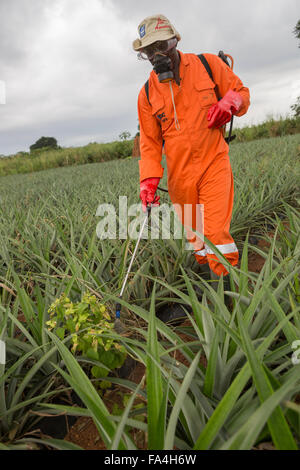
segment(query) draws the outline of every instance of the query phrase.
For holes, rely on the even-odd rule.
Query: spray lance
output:
[[[121,299],[123,295],[128,278],[135,257],[141,238],[144,228],[148,219],[149,219],[151,210],[151,205],[147,205],[145,218],[144,218],[140,232],[135,247],[129,266],[123,282],[119,296],[119,299]],[[116,303],[116,307],[115,322],[114,327],[117,332],[120,333],[124,331],[124,327],[120,319],[121,311],[121,305],[118,301],[118,303]]]
[[[226,55],[223,51],[219,51],[218,56],[219,57],[229,66],[232,71],[233,69],[234,61],[231,55],[227,54]],[[225,137],[226,128],[226,124],[224,127],[224,135],[225,141],[229,144],[231,140],[235,139],[236,135],[232,136],[233,120],[234,117],[233,114],[231,118],[229,132],[227,137]],[[228,60],[228,59],[230,59],[230,65]]]

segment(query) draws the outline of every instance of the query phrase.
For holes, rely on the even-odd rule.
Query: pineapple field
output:
[[[256,450],[263,449],[300,450],[300,286],[299,282],[300,234],[300,134],[234,143],[229,151],[234,176],[235,194],[231,231],[240,252],[239,266],[230,267],[230,290],[224,293],[223,282],[214,290],[181,239],[142,239],[121,300],[119,293],[136,244],[130,237],[100,240],[97,233],[99,203],[118,207],[120,196],[127,196],[128,205],[139,203],[138,160],[130,158],[0,176],[0,450],[56,449],[61,450],[99,449],[118,450]],[[164,323],[155,315],[158,309],[179,304],[186,310],[186,320],[179,325]],[[117,301],[121,304],[121,330],[114,327]],[[167,193],[160,193],[162,203],[170,203]],[[167,187],[166,173],[160,186]],[[226,298],[231,298],[230,307],[224,303]],[[201,289],[201,300],[195,293]]]

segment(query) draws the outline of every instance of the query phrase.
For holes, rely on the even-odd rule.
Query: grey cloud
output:
[[[139,23],[146,16],[158,13],[165,14],[175,26],[182,36],[181,46],[185,52],[210,52],[214,53],[221,49],[231,51],[238,59],[241,66],[244,70],[275,63],[283,63],[300,55],[292,31],[299,17],[299,2],[295,0],[278,0],[250,1],[232,0],[225,2],[221,1],[213,2],[194,0],[189,0],[189,2],[152,0],[151,2],[142,2],[138,0],[112,0],[116,7],[124,15],[132,15],[136,22],[133,38],[137,37],[137,27]]]
[[[39,138],[44,135],[56,137],[59,145],[63,147],[86,145],[91,142],[109,142],[117,139],[120,133],[127,130],[134,136],[137,131],[137,120],[135,115],[128,116],[123,114],[119,114],[115,116],[106,117],[88,118],[83,121],[79,117],[75,118],[71,118],[67,121],[58,121],[50,123],[48,122],[43,125],[36,123],[29,127],[24,127],[17,130],[13,129],[5,132],[0,132],[0,137],[1,147],[6,148],[6,154],[11,154],[20,151],[29,151],[29,146],[35,142]]]
[[[11,67],[18,66],[26,61],[27,57],[31,54],[31,50],[32,44],[36,42],[43,27],[47,19],[46,15],[47,7],[50,3],[50,0],[32,0],[25,2],[21,2],[17,0],[1,0],[0,7],[0,47],[1,67]],[[56,0],[53,0],[52,5],[56,4]]]

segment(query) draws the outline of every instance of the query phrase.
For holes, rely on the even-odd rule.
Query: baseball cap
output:
[[[133,42],[133,50],[138,51],[157,41],[167,40],[176,37],[178,41],[182,38],[170,22],[165,16],[161,14],[157,14],[146,18],[139,24],[138,28],[139,38]]]

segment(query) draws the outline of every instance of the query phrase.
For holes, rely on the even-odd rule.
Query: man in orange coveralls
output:
[[[143,20],[138,27],[139,37],[133,43],[133,49],[139,53],[139,57],[148,59],[154,67],[146,86],[141,88],[138,99],[138,112],[140,128],[140,144],[141,158],[139,162],[140,174],[140,197],[145,211],[148,203],[158,204],[159,196],[155,195],[159,181],[163,174],[161,163],[163,142],[166,156],[168,176],[168,190],[172,203],[181,207],[185,204],[202,205],[204,218],[204,234],[234,266],[238,263],[238,250],[229,232],[232,213],[234,192],[232,171],[228,154],[229,147],[224,139],[222,127],[231,119],[232,115],[240,116],[246,113],[249,106],[249,91],[232,71],[218,56],[211,54],[204,54],[212,72],[213,82],[197,54],[185,54],[177,50],[176,46],[181,37],[166,17],[162,15],[154,15]],[[195,236],[193,242],[195,259],[201,264],[209,263],[211,278],[216,279],[229,273],[210,248]],[[185,220],[184,215],[181,220],[185,227],[191,226],[195,230],[195,212],[191,220]]]

